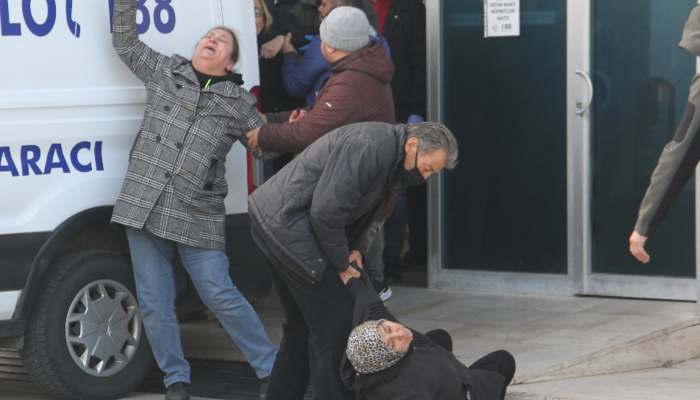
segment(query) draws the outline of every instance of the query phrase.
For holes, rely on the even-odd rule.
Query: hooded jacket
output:
[[[336,272],[346,271],[351,250],[360,250],[368,247],[365,232],[385,206],[399,179],[405,152],[404,147],[406,136],[404,125],[391,125],[377,122],[354,124],[342,127],[320,138],[252,194],[248,202],[253,227],[262,235],[269,248],[284,265],[308,281],[320,281],[329,264]]]
[[[698,110],[700,106],[700,74],[692,78],[688,102],[681,122],[677,129],[671,142],[666,145],[662,153],[657,166],[652,174],[651,181],[640,207],[638,218],[634,229],[638,234],[648,237],[653,235],[663,222],[668,214],[673,203],[693,174],[700,159],[700,114]],[[696,6],[691,12],[684,29],[682,39],[678,46],[700,57],[700,6]]]
[[[268,122],[260,130],[258,136],[258,146],[265,152],[299,153],[319,138],[335,129],[345,125],[361,122],[380,122],[395,124],[393,100],[390,85],[394,68],[381,44],[377,42],[370,42],[368,46],[350,54],[333,64],[330,70],[331,75],[322,86],[318,93],[314,104],[304,109],[308,111],[307,116],[294,123],[286,124],[291,112],[272,114],[266,114]]]
[[[315,103],[316,96],[323,83],[331,74],[330,70],[331,66],[324,57],[321,50],[321,42],[320,35],[317,35],[312,38],[305,51],[303,57],[299,58],[297,53],[291,52],[284,55],[284,64],[282,68],[284,90],[292,97],[305,97],[306,101],[305,105],[309,106]],[[370,41],[380,41],[390,59],[390,51],[385,39],[377,33],[377,36],[370,35]]]
[[[471,370],[463,364],[450,352],[432,342],[428,337],[411,329],[413,337],[408,351],[398,363],[384,370],[370,374],[357,373],[345,354],[341,364],[341,379],[347,388],[357,393],[356,400],[420,400],[429,399],[452,400],[466,400],[468,390],[473,400],[499,400],[505,381],[504,377],[494,372],[479,370]],[[352,278],[347,282],[346,287],[355,302],[352,325],[353,329],[366,321],[384,319],[394,322],[400,323],[386,308],[371,284],[369,277],[364,270],[360,270],[361,279]]]

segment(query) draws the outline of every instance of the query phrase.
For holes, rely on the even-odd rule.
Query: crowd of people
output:
[[[183,355],[175,310],[175,285],[172,263],[178,253],[200,296],[244,353],[261,381],[261,399],[303,399],[311,380],[315,399],[445,399],[502,400],[515,371],[514,358],[504,350],[490,354],[468,367],[454,357],[448,332],[437,329],[424,335],[403,326],[382,304],[391,294],[387,281],[401,279],[401,254],[412,195],[426,197],[420,190],[431,175],[457,165],[458,143],[447,127],[426,120],[425,7],[420,0],[254,0],[260,71],[260,100],[241,88],[242,78],[235,70],[240,46],[235,31],[224,26],[213,28],[199,41],[191,58],[162,55],[139,40],[136,22],[136,0],[114,0],[113,43],[120,58],[145,85],[149,94],[144,118],[130,154],[127,173],[113,212],[112,223],[126,230],[144,327],[158,364],[165,373],[166,400],[189,400],[190,367]],[[253,239],[265,255],[286,319],[279,351],[269,340],[257,315],[228,276],[229,263],[225,250],[225,236],[226,156],[236,140],[267,164],[267,181],[248,197]],[[410,226],[411,238],[420,228],[420,221]],[[421,259],[421,250],[412,246],[415,261]]]

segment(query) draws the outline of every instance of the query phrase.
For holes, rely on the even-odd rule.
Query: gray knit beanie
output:
[[[353,7],[344,6],[338,7],[331,11],[323,20],[320,27],[320,35],[322,42],[331,47],[340,50],[348,52],[354,52],[366,46],[369,42],[369,30],[370,26],[367,17],[363,11]]]

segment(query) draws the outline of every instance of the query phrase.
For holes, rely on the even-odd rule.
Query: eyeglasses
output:
[[[258,17],[263,17],[264,13],[262,9],[260,9],[256,8],[255,11],[255,15],[256,19]]]

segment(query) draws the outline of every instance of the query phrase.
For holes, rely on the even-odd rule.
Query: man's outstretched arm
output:
[[[700,128],[700,76],[696,76],[691,84],[689,100],[682,120],[671,142],[667,144],[662,153],[657,166],[652,175],[650,184],[640,207],[639,214],[633,233],[630,239],[630,251],[636,258],[645,263],[649,261],[649,256],[644,250],[644,245],[648,237],[652,236],[661,225],[667,216],[673,203],[693,174],[700,159],[700,136],[698,132]]]

